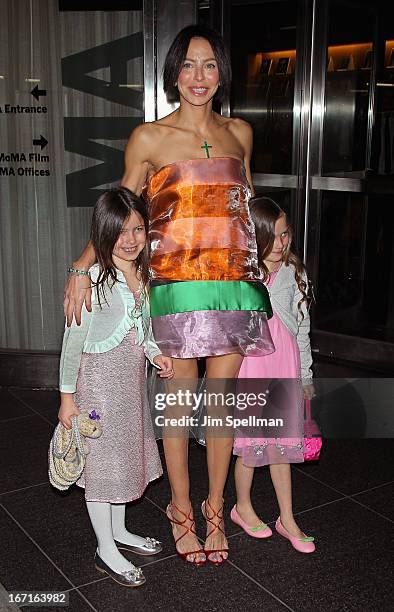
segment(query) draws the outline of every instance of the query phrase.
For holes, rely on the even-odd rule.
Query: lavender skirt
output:
[[[162,467],[153,431],[146,393],[145,356],[143,347],[135,344],[136,334],[132,328],[118,346],[106,353],[83,353],[77,384],[76,403],[82,412],[89,413],[93,408],[100,414],[103,433],[100,438],[89,440],[90,452],[87,456],[85,470],[77,484],[85,489],[86,501],[125,503],[141,497],[148,483],[162,475]]]
[[[152,323],[155,340],[163,354],[176,358],[190,358],[223,355],[233,353],[239,353],[243,355],[266,355],[273,352],[274,348],[265,313],[258,311],[230,311],[207,310],[203,311],[195,311],[152,317]]]

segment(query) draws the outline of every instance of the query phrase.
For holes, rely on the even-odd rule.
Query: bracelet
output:
[[[68,269],[68,273],[72,273],[83,276],[86,276],[90,278],[91,276],[89,271],[80,270],[72,267],[69,267]]]

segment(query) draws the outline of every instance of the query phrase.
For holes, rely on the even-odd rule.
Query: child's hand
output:
[[[167,357],[161,354],[153,358],[153,363],[160,369],[159,376],[163,378],[173,378],[174,374],[172,359],[171,357]]]
[[[58,415],[59,420],[67,430],[70,430],[72,426],[71,421],[71,416],[75,415],[77,416],[81,413],[74,401],[74,395],[70,393],[61,393],[61,404]]]
[[[315,391],[314,385],[311,383],[312,384],[304,385],[303,387],[304,395],[304,399],[306,399],[310,400],[314,398],[316,394]]]

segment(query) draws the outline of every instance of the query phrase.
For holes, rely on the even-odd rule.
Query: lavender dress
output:
[[[136,344],[136,329],[131,329],[119,345],[105,353],[83,353],[77,382],[76,403],[83,412],[90,412],[93,408],[99,413],[103,431],[101,438],[89,440],[91,450],[87,456],[85,470],[77,484],[85,489],[86,501],[125,503],[141,497],[148,483],[162,475],[162,467],[153,431],[146,393],[145,360],[144,347]]]

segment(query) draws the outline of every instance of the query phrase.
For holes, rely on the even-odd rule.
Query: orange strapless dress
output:
[[[259,276],[254,228],[250,218],[248,206],[250,191],[242,161],[229,157],[177,161],[163,167],[150,178],[143,192],[150,210],[150,239],[152,280],[150,301],[153,330],[156,341],[163,354],[180,358],[200,357],[238,352],[245,355],[264,355],[274,350],[267,322],[272,313],[268,293]]]

